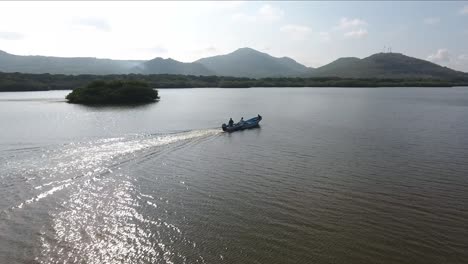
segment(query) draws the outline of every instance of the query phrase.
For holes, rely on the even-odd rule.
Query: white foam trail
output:
[[[31,169],[27,170],[29,173],[38,175],[47,182],[38,185],[33,189],[40,190],[50,187],[51,188],[40,193],[18,205],[11,209],[21,208],[26,204],[36,202],[48,196],[73,184],[76,177],[92,177],[106,173],[113,172],[109,167],[115,164],[115,159],[131,155],[143,150],[198,138],[207,137],[222,133],[219,129],[206,129],[204,130],[195,130],[186,132],[156,136],[154,135],[139,135],[128,137],[119,137],[95,140],[87,142],[73,143],[64,146],[64,148],[48,151],[42,157],[39,161],[32,162]]]

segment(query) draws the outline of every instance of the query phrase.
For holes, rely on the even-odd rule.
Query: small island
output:
[[[109,105],[132,104],[141,104],[154,102],[159,100],[158,91],[150,87],[149,84],[143,81],[133,80],[114,80],[110,81],[96,80],[84,87],[75,89],[69,94],[66,97],[69,103],[92,105]]]

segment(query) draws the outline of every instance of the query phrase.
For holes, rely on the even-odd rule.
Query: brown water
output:
[[[370,89],[265,88],[261,89],[197,89],[161,90],[162,101],[141,107],[87,107],[63,103],[65,92],[0,93],[0,263],[344,263],[435,263],[466,263],[468,256],[468,88],[440,88],[422,89],[404,88]],[[259,113],[264,117],[260,128],[230,134],[222,133],[218,126],[232,116],[234,120],[255,116]]]

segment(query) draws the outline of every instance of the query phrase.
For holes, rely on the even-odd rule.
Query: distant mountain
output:
[[[228,54],[199,59],[195,62],[205,65],[204,66],[218,75],[223,76],[248,77],[258,78],[261,77],[297,76],[305,74],[310,68],[298,63],[292,59],[287,57],[277,58],[250,48],[242,48]]]
[[[353,78],[389,78],[393,79],[408,78],[433,79],[468,80],[468,73],[457,71],[423,60],[396,53],[378,53],[362,59],[351,57],[341,58],[331,63],[315,69],[307,67],[288,57],[277,58],[250,48],[241,48],[231,53],[207,58],[203,58],[191,63],[185,63],[170,59],[156,58],[148,61],[140,60],[116,60],[80,57],[76,58],[49,57],[43,56],[19,56],[0,51],[0,72],[43,73],[76,75],[81,74],[92,74],[96,75],[136,73],[143,74],[159,74],[208,75],[259,78],[268,77],[330,77]]]
[[[311,77],[330,77],[353,78],[429,78],[447,79],[468,78],[468,74],[435,64],[431,62],[411,57],[398,53],[378,53],[362,59],[351,57],[345,58],[341,58],[331,63],[310,71],[306,76]]]
[[[79,74],[94,74],[98,75],[109,74],[118,74],[127,73],[132,68],[142,62],[137,60],[117,60],[103,59],[80,57],[72,58],[37,56],[25,56],[13,55],[0,50],[0,72],[11,72],[32,73],[39,74],[43,73],[60,74],[70,74],[74,75]]]
[[[199,63],[185,63],[181,62],[171,59],[155,58],[155,59],[144,62],[135,67],[131,71],[132,73],[149,74],[172,74],[195,75],[215,75],[215,73],[209,70],[203,65]]]

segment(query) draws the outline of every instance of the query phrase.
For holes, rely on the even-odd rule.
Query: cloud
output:
[[[468,71],[468,54],[461,54],[459,55],[450,61],[449,66],[453,67],[455,69],[460,70],[466,72]]]
[[[430,54],[427,58],[427,60],[434,62],[440,63],[449,62],[450,60],[450,54],[448,50],[449,49],[442,48],[440,49],[438,49],[436,53],[432,54]]]
[[[440,18],[438,17],[427,17],[429,18],[425,18],[423,21],[424,24],[430,25],[434,25],[439,23],[440,22]]]
[[[23,35],[19,33],[15,32],[1,32],[0,30],[0,39],[9,40],[18,40],[23,38]]]
[[[279,8],[274,7],[268,4],[264,4],[260,9],[258,13],[261,18],[267,20],[272,21],[280,19],[284,16],[284,11]]]
[[[440,65],[446,66],[456,70],[467,72],[468,70],[468,54],[455,54],[445,48],[440,48],[434,53],[429,55],[426,59],[429,61],[436,63]]]
[[[98,31],[107,32],[111,31],[111,28],[107,21],[99,18],[91,17],[87,17],[89,18],[82,18],[74,20],[73,23],[74,26],[80,28],[91,28]]]
[[[460,14],[464,15],[468,15],[468,5],[466,5],[460,10]]]
[[[280,29],[280,31],[290,35],[290,37],[295,38],[293,39],[301,40],[305,38],[311,31],[311,30],[309,27],[300,25],[288,24],[289,25],[282,26]]]
[[[344,33],[345,38],[346,37],[353,38],[360,38],[364,37],[368,35],[368,31],[366,29],[360,28],[358,29],[352,30],[348,32]]]
[[[233,19],[237,21],[250,22],[273,22],[279,20],[284,16],[284,12],[282,9],[272,6],[268,4],[264,4],[266,5],[261,6],[257,13],[253,15],[249,15],[244,13],[237,13],[233,15],[232,16]]]
[[[432,54],[428,56],[428,60],[430,60],[434,62],[451,68],[457,70],[461,71],[468,72],[468,54],[460,54],[456,55],[452,53],[446,49],[440,49],[434,54]]]
[[[339,24],[336,26],[335,27],[336,30],[344,30],[359,27],[366,26],[367,24],[367,22],[361,19],[357,18],[349,19],[351,18],[344,17],[342,19],[341,17]]]
[[[333,30],[344,31],[346,31],[342,34],[347,38],[362,38],[368,35],[368,32],[366,27],[368,24],[365,20],[358,18],[352,18],[342,17],[339,22],[338,25],[333,28]]]

